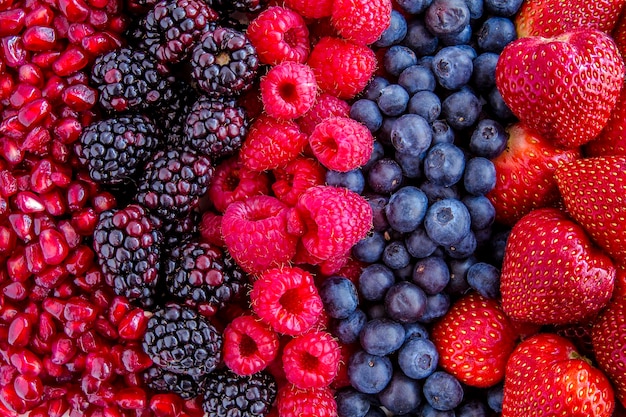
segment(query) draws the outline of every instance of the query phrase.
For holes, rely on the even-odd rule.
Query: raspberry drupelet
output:
[[[311,331],[302,335],[296,336],[285,345],[282,355],[283,364],[288,381],[301,389],[320,388],[328,386],[337,375],[340,357],[340,351],[339,344],[330,333],[323,331]]]
[[[223,360],[227,367],[237,374],[242,375],[250,375],[265,369],[270,362],[274,360],[279,350],[279,341],[278,336],[269,325],[261,321],[258,317],[251,315],[244,315],[234,319],[228,324],[223,333],[224,343],[224,356]]]
[[[262,100],[264,108],[267,114],[273,117],[283,119],[294,119],[300,117],[310,110],[315,103],[318,91],[315,75],[309,65],[286,61],[275,66],[261,79],[260,86]]]
[[[344,38],[361,45],[368,45],[374,43],[390,25],[391,21],[392,0],[334,0],[332,8],[331,23],[338,33]]]

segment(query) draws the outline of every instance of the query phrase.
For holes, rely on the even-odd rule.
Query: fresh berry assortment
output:
[[[0,5],[0,259],[0,415],[120,417],[280,416],[353,417],[408,416],[620,416],[624,411],[624,212],[624,24],[622,0],[562,4],[552,0],[91,0],[21,0]]]

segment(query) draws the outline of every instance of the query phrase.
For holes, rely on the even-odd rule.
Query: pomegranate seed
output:
[[[48,98],[51,102],[55,102],[61,99],[62,92],[66,85],[64,79],[60,77],[55,75],[51,75],[47,80],[42,90],[42,96]]]
[[[182,399],[177,395],[169,393],[162,394],[153,395],[150,401],[150,408],[153,412],[156,417],[177,417],[182,411]]]
[[[86,331],[92,327],[92,323],[88,322],[76,321],[67,321],[64,326],[63,331],[69,338],[74,339],[78,337]]]
[[[53,140],[51,146],[50,152],[53,158],[56,162],[65,164],[68,163],[70,156],[70,151],[66,145],[62,143],[57,140]]]
[[[18,112],[18,121],[26,128],[38,125],[50,114],[52,107],[46,98],[39,98],[41,99],[34,100],[24,105]]]
[[[54,15],[52,11],[47,5],[43,4],[37,4],[25,17],[25,23],[27,27],[38,26],[48,26],[52,23]]]
[[[19,139],[23,138],[26,132],[22,124],[18,120],[17,114],[6,118],[0,123],[0,132],[12,139]],[[11,155],[4,157],[10,162],[15,163],[11,157]],[[5,154],[6,154],[8,150],[4,150]],[[17,162],[21,162],[21,158]]]
[[[149,356],[145,353],[140,345],[136,344],[130,345],[130,344],[124,348],[124,349],[121,353],[121,364],[124,370],[130,373],[138,373],[143,371],[152,365],[153,363]]]
[[[126,30],[129,25],[129,17],[122,15],[118,15],[110,19],[108,29],[111,32],[118,34],[122,34]]]
[[[89,5],[93,7],[93,8],[102,9],[106,7],[108,5],[109,1],[107,0],[88,0]]]
[[[84,333],[78,337],[77,342],[79,348],[83,353],[97,352],[100,354],[104,354],[103,350],[107,347],[103,346],[101,338],[95,334],[93,330],[89,330]]]
[[[10,362],[13,367],[18,372],[23,375],[30,376],[37,376],[41,374],[43,368],[43,364],[39,357],[29,350],[25,349],[14,350],[10,355]]]
[[[15,367],[8,365],[3,365],[1,366],[0,367],[0,386],[4,386],[10,384],[13,380],[17,373]]]
[[[86,370],[90,376],[98,380],[102,381],[109,380],[113,375],[113,363],[109,355],[98,352],[92,352],[87,355],[86,362]]]
[[[0,38],[8,35],[18,35],[21,31],[24,26],[25,22],[25,12],[22,8],[17,8],[12,10],[8,10],[0,12]]]
[[[69,405],[63,396],[58,398],[51,399],[48,403],[48,413],[49,417],[60,417],[64,415],[67,411],[69,409]]]
[[[15,316],[19,313],[18,309],[15,306],[8,302],[4,301],[3,304],[2,309],[0,312],[0,320],[4,323],[8,323],[13,320]],[[3,326],[3,329],[7,330],[5,326]]]
[[[12,253],[16,245],[17,237],[14,231],[10,228],[6,226],[2,225],[0,228],[0,256],[4,256]]]
[[[57,121],[53,129],[53,133],[55,137],[63,143],[68,144],[73,143],[78,140],[82,131],[82,125],[76,118],[68,117],[66,118],[62,118]],[[64,96],[63,100],[69,105],[65,100],[65,92],[70,88],[80,88],[78,87],[72,86],[64,90],[63,94]],[[94,103],[95,101],[95,94],[94,96]]]
[[[55,189],[47,193],[40,195],[46,211],[52,216],[59,217],[66,213],[65,199],[60,190]],[[68,236],[63,230],[61,226],[62,222],[59,222],[58,226],[60,230],[64,233],[66,240],[70,244]],[[67,221],[64,223],[68,224]]]
[[[59,365],[52,362],[51,358],[47,357],[43,359],[44,369],[47,374],[51,377],[59,378],[69,374],[63,365]]]
[[[45,51],[54,47],[57,41],[57,36],[56,32],[53,28],[45,26],[30,26],[22,35],[24,48],[31,51]]]
[[[39,237],[39,241],[44,261],[49,265],[58,265],[66,258],[69,252],[69,248],[63,236],[59,231],[52,229],[47,229],[42,231]]]
[[[9,99],[9,104],[13,107],[17,109],[21,107],[25,104],[34,100],[41,97],[41,92],[38,88],[33,85],[25,83],[20,83],[15,89],[11,95]]]
[[[110,383],[106,382],[102,382],[97,392],[92,395],[89,395],[88,398],[89,402],[97,406],[102,407],[106,407],[114,403],[117,391]],[[101,415],[104,415],[104,413],[101,409]]]
[[[2,147],[0,150],[5,160],[14,165],[18,164],[23,160],[24,154],[15,140],[6,136],[2,141]],[[0,123],[0,131],[2,131],[2,123]]]
[[[76,111],[81,111],[89,109],[95,105],[97,98],[97,93],[95,89],[83,84],[78,84],[70,86],[64,90],[62,97],[64,103],[66,104]]]
[[[23,312],[27,317],[29,321],[29,322],[33,323],[37,322],[39,318],[40,310],[38,303],[31,301],[29,301],[27,305],[23,308]]]
[[[49,290],[56,287],[61,283],[68,277],[69,273],[66,269],[61,266],[55,266],[46,269],[40,273],[35,276],[35,284],[45,289]]]
[[[82,84],[86,85],[90,82],[88,73],[85,71],[78,71],[66,77],[66,82],[67,80],[68,85],[73,85]]]
[[[144,310],[140,308],[136,308],[128,313],[120,322],[118,330],[120,338],[131,340],[138,340],[143,338],[149,317]]]
[[[73,374],[76,374],[83,373],[85,369],[86,360],[85,355],[81,354],[83,353],[77,352],[79,353],[75,356],[74,356],[73,360],[65,364],[66,368]]]
[[[92,10],[89,16],[89,23],[95,28],[99,30],[105,30],[109,24],[109,15],[106,10]]]
[[[124,417],[123,415],[116,406],[110,406],[103,408],[103,417]]]
[[[54,288],[54,296],[60,298],[65,299],[69,298],[75,294],[76,290],[75,286],[70,282],[64,282]]]
[[[69,26],[67,35],[69,42],[73,44],[80,44],[82,39],[95,33],[94,29],[91,25],[84,23],[73,23]]]
[[[15,202],[19,210],[25,213],[30,213],[41,212],[45,210],[45,207],[42,201],[38,196],[31,192],[27,191],[23,191],[18,193],[16,197]]]
[[[57,331],[55,321],[54,323],[54,318],[51,314],[47,312],[43,312],[40,316],[38,322],[38,328],[37,335],[42,339],[40,340],[46,341],[51,340],[52,337],[56,335]]]
[[[37,243],[31,243],[25,247],[25,256],[27,263],[27,267],[30,272],[37,274],[43,271],[47,266],[41,246]]]
[[[13,300],[21,301],[25,299],[28,295],[29,289],[25,283],[21,282],[14,282],[7,285],[2,289],[2,293],[7,297]]]
[[[30,417],[48,417],[48,410],[47,405],[43,404],[30,411],[28,415]]]
[[[33,231],[33,219],[30,215],[23,213],[17,213],[11,214],[8,218],[11,225],[13,229],[17,235],[20,239],[26,242],[31,240],[35,238]]]
[[[67,190],[67,200],[70,211],[76,211],[84,207],[88,200],[89,196],[89,192],[85,184],[79,182],[75,182],[71,184]]]
[[[91,272],[89,273],[75,278],[74,283],[80,288],[84,291],[89,292],[93,291],[94,288],[100,286],[102,282],[102,276],[98,273]]]
[[[4,197],[8,197],[18,192],[18,188],[17,181],[14,175],[8,170],[2,170],[0,173],[0,194]]]
[[[113,325],[119,325],[120,321],[125,317],[127,313],[131,310],[132,306],[127,298],[122,296],[115,296],[112,301],[109,310],[109,316],[108,318]]]
[[[74,297],[69,299],[65,305],[63,316],[66,320],[71,321],[81,321],[90,322],[94,321],[97,315],[97,312],[93,305],[86,300],[80,297]]]
[[[62,52],[53,50],[51,51],[46,51],[40,52],[33,54],[32,59],[31,58],[32,63],[38,66],[43,69],[47,70],[51,68],[53,64],[60,56]]]
[[[105,191],[97,194],[92,198],[91,203],[92,207],[96,210],[97,213],[101,213],[104,211],[114,209],[117,205],[117,201],[115,197],[110,193]]]
[[[196,396],[198,397],[191,398],[183,402],[183,407],[184,411],[192,417],[204,417],[205,414],[202,405],[202,401],[201,396]]]
[[[66,49],[52,65],[52,70],[59,76],[67,76],[84,68],[88,65],[88,60],[82,48],[74,46]]]
[[[11,75],[11,74],[6,73],[8,74],[0,74],[0,100],[4,100],[9,97],[13,89],[14,83],[13,79]]]
[[[31,276],[31,272],[28,270],[27,263],[24,250],[20,246],[11,257],[7,261],[7,272],[11,280],[17,282],[23,282]]]
[[[42,155],[46,153],[48,145],[51,140],[51,136],[49,130],[42,126],[37,126],[29,132],[24,139],[21,145],[21,149],[24,151],[30,152],[34,154]]]
[[[53,297],[49,297],[42,301],[42,308],[47,312],[60,321],[63,315],[65,308],[66,301]]]
[[[73,227],[77,230],[77,232],[84,236],[91,236],[94,231],[98,221],[98,214],[91,207],[87,207],[77,212],[72,215],[71,223]]]
[[[17,347],[23,347],[27,345],[29,341],[31,334],[32,330],[32,326],[30,322],[24,314],[18,313],[9,326],[7,343],[12,346]]]
[[[121,46],[121,43],[119,39],[105,32],[99,32],[89,36],[83,37],[80,44],[84,50],[93,56],[97,56],[104,53],[117,48]]]
[[[20,414],[22,414],[27,411],[26,403],[23,399],[19,397],[15,391],[14,387],[12,385],[8,385],[0,388],[0,399],[3,404],[7,408],[11,411]]]
[[[126,386],[131,387],[143,387],[143,382],[142,378],[139,374],[133,373],[127,373],[123,375],[124,383]]]
[[[73,340],[69,338],[64,336],[60,336],[53,342],[52,346],[51,359],[50,357],[52,363],[58,365],[63,365],[69,362],[73,358],[76,353],[76,347]]]
[[[77,276],[85,274],[93,264],[94,257],[94,253],[90,247],[85,245],[81,245],[72,252],[70,254],[65,263],[65,267],[70,274]]]
[[[52,175],[53,167],[51,162],[47,159],[43,159],[38,162],[34,167],[31,173],[30,185],[32,190],[37,193],[41,194],[52,190],[54,186],[54,182],[52,180]]]
[[[61,12],[67,17],[68,21],[73,22],[82,22],[87,18],[89,13],[89,9],[85,3],[81,0],[58,0],[58,6]]]
[[[96,319],[95,326],[94,326],[99,335],[112,340],[118,337],[117,331],[113,325],[108,321],[104,319]]]
[[[90,301],[96,306],[98,306],[102,311],[108,310],[111,304],[111,301],[114,296],[110,288],[102,287],[97,289],[91,293]],[[87,275],[96,274],[100,271],[98,267],[94,267],[91,271]]]
[[[40,67],[31,63],[27,63],[19,67],[18,72],[18,80],[22,83],[30,84],[38,88],[42,88],[45,82],[43,73]]]
[[[118,391],[116,398],[116,402],[121,408],[126,409],[144,409],[147,405],[147,397],[146,393],[143,389],[139,388],[125,388]]]
[[[28,62],[28,51],[24,47],[21,36],[7,36],[2,38],[1,43],[2,48],[4,55],[4,61],[7,66],[11,67],[16,68]]]
[[[17,396],[24,400],[29,401],[33,401],[41,397],[43,390],[43,385],[39,377],[37,376],[18,375],[14,381],[14,388]]]

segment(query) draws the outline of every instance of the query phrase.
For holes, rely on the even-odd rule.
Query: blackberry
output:
[[[203,409],[212,417],[263,417],[269,413],[277,392],[276,382],[270,374],[264,371],[248,376],[239,376],[228,369],[224,369],[210,375],[207,379],[203,405]]]
[[[143,173],[139,180],[139,185],[136,197],[136,201],[148,208],[166,223],[176,222],[188,217],[193,209],[198,206],[200,197],[206,193],[214,171],[211,161],[206,157],[191,151],[184,151],[172,149],[157,152],[147,164]]]
[[[97,89],[99,93],[98,97],[100,106],[107,111],[120,112],[131,110],[141,112],[149,111],[170,100],[172,96],[171,81],[159,73],[156,60],[148,53],[139,49],[123,47],[98,56],[95,60],[91,73],[91,82]]]
[[[153,365],[146,370],[143,375],[144,380],[148,387],[153,390],[159,392],[172,392],[178,395],[185,400],[199,396],[204,392],[204,387],[205,377],[194,378],[188,375],[170,372],[158,366]]]
[[[145,307],[153,306],[159,274],[162,235],[160,229],[160,222],[153,217],[141,206],[133,204],[121,209],[115,209],[102,212],[93,234],[93,244],[101,268],[107,284],[113,288],[116,294],[126,296],[129,300],[137,301]]]
[[[148,321],[142,345],[145,352],[152,360],[154,364],[172,373],[181,374],[197,379],[215,370],[221,360],[222,336],[208,320],[190,308],[173,303],[169,303],[157,310]]]
[[[182,148],[184,140],[184,130],[187,116],[189,115],[192,106],[198,97],[195,89],[187,82],[177,79],[173,85],[174,94],[171,101],[157,110],[155,120],[160,126],[164,136],[164,141],[170,147]]]
[[[235,104],[203,96],[199,98],[193,105],[187,117],[184,129],[185,139],[185,145],[212,158],[214,161],[233,154],[240,148],[248,132],[248,120],[243,109]]]
[[[210,97],[217,98],[224,96],[231,97],[238,96],[252,86],[257,74],[259,62],[256,50],[244,33],[231,28],[218,26],[212,30],[205,33],[193,49],[191,56],[192,77],[197,84],[198,88]]]
[[[244,290],[247,283],[247,277],[237,265],[227,252],[212,244],[198,241],[190,241],[172,250],[169,259],[164,264],[165,285],[171,294],[206,315],[213,315],[228,302],[237,298]]]
[[[164,237],[164,245],[163,255],[169,257],[173,249],[186,243],[199,236],[199,225],[201,221],[201,215],[197,210],[193,210],[188,216],[173,222],[163,222],[162,232]]]
[[[257,12],[264,8],[267,4],[267,0],[211,0],[207,2],[217,9],[227,12],[237,11],[246,13],[250,12],[252,13]]]
[[[134,115],[121,115],[95,122],[85,128],[80,137],[80,147],[79,156],[81,163],[86,165],[90,176],[97,183],[109,185],[129,184],[160,144],[160,139],[158,129],[152,121],[145,116],[138,114]]]

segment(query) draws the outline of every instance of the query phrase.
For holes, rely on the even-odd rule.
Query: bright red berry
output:
[[[311,109],[317,97],[318,89],[315,75],[312,70],[308,65],[296,62],[286,61],[271,68],[265,76],[260,80],[260,87],[262,100],[266,113],[270,116],[281,119],[294,119],[303,115]]]
[[[277,334],[265,323],[264,323],[256,317],[249,315],[244,315],[235,318],[228,324],[223,333],[224,342],[223,347],[224,356],[223,357],[224,363],[234,372],[240,375],[250,375],[264,369],[277,355],[279,348],[279,342]]]
[[[322,331],[311,331],[294,338],[285,345],[282,356],[283,364],[287,380],[299,388],[303,389],[328,387],[337,374],[339,361],[341,355],[338,343],[328,332]]]
[[[222,222],[222,215],[213,212],[207,209],[202,215],[199,227],[199,230],[202,240],[220,247],[224,247],[225,245],[222,235],[222,230],[221,226]]]
[[[317,19],[331,16],[333,3],[333,0],[284,0],[284,4],[288,7],[298,12],[302,16],[308,18]]]
[[[301,417],[305,416],[328,417],[337,417],[337,405],[332,391],[327,387],[315,389],[302,390],[290,384],[286,384],[278,392],[276,401],[279,417]]]
[[[315,103],[309,111],[303,116],[296,120],[302,131],[308,135],[312,133],[317,124],[328,117],[336,116],[349,117],[350,108],[350,104],[345,101],[327,93],[321,93],[318,97]]]
[[[352,41],[358,44],[367,45],[375,42],[389,26],[391,21],[392,0],[334,0],[332,10],[331,23],[338,33],[344,38]]]
[[[271,186],[274,195],[281,201],[290,206],[294,206],[297,202],[301,194],[311,187],[325,184],[325,177],[326,169],[317,161],[311,158],[299,157],[298,158],[280,167],[273,170],[274,180]]]

